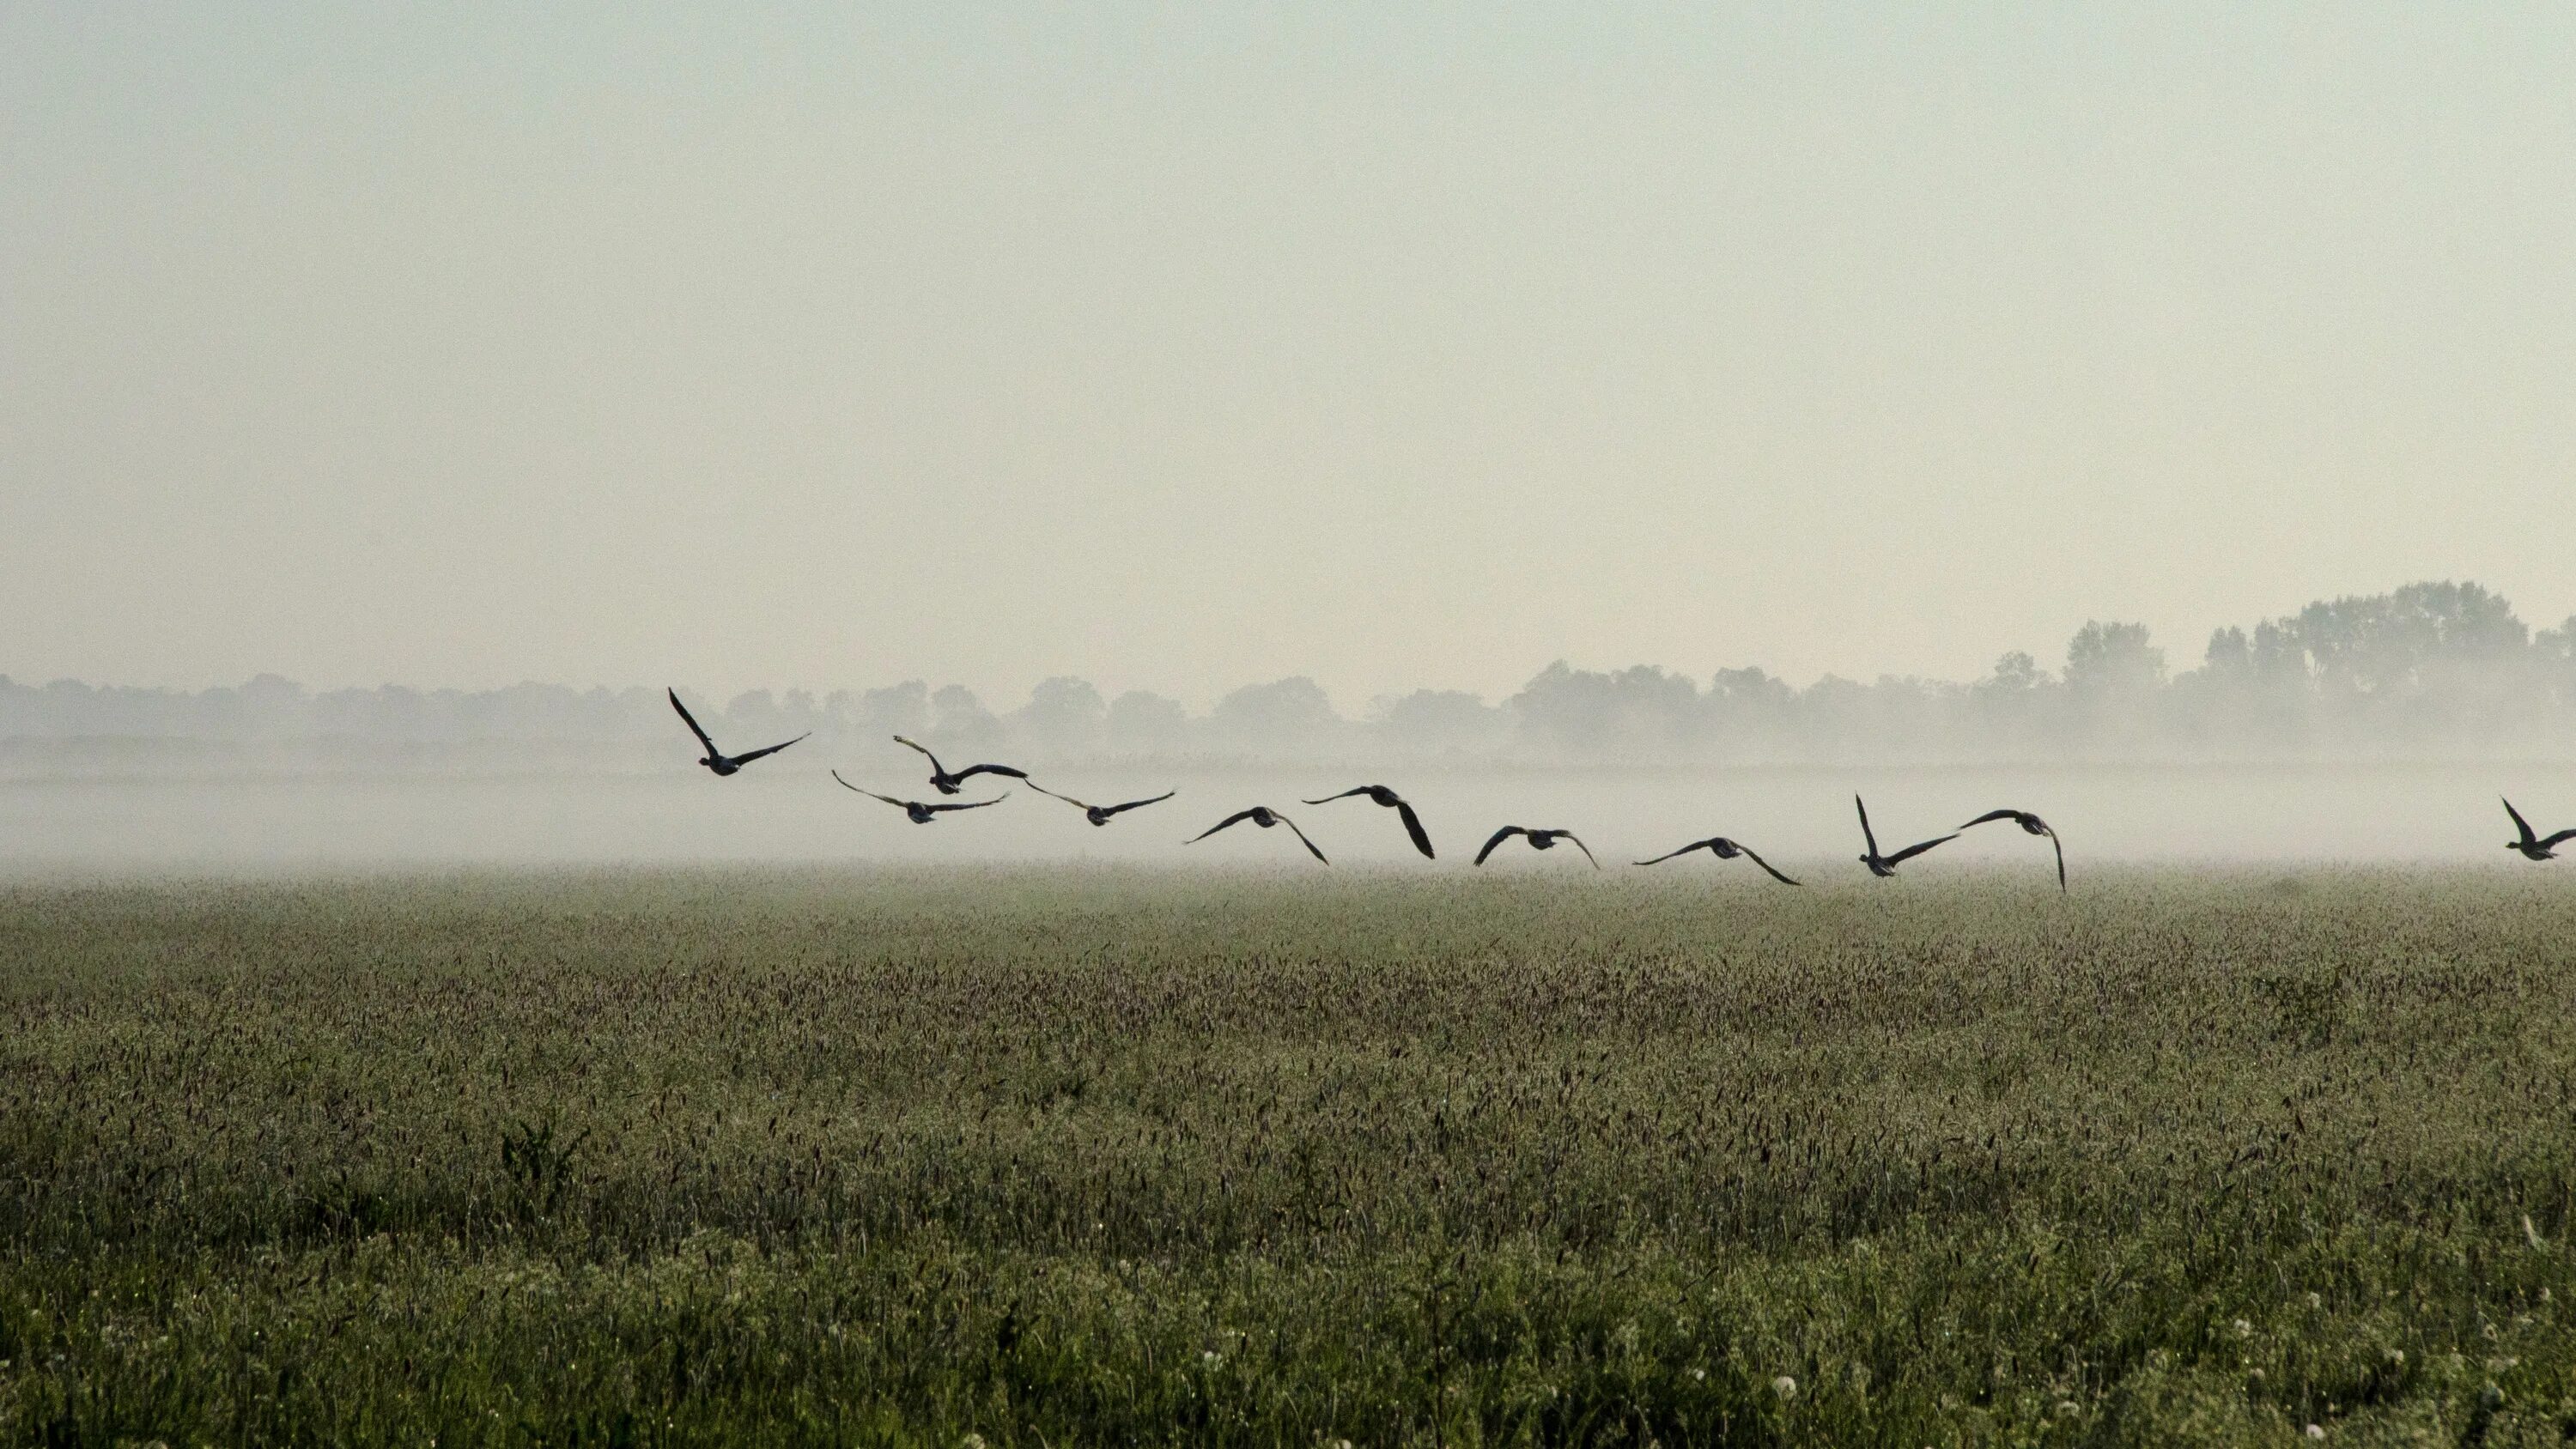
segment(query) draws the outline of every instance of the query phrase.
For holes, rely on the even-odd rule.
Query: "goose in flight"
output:
[[[1641,866],[1653,865],[1696,850],[1707,849],[1716,859],[1727,860],[1740,856],[1749,859],[1775,879],[1786,885],[1798,887],[1801,883],[1784,875],[1753,851],[1726,837],[1720,836],[1697,841],[1652,859],[1634,863]]]
[[[904,800],[879,794],[851,784],[833,771],[833,778],[845,788],[883,802],[903,809],[913,824],[931,824],[939,813],[967,810],[992,805],[1007,797],[1007,793],[985,801],[962,803],[926,803]]]
[[[2067,889],[2062,843],[2048,824],[2035,814],[2010,808],[2000,808],[1978,816],[1958,829],[1962,831],[1987,823],[2010,820],[2029,835],[2049,837],[2055,850],[2061,893]]]
[[[1318,861],[1330,865],[1324,854],[1288,817],[1265,806],[1255,806],[1231,815],[1185,843],[1195,843],[1238,823],[1248,820],[1265,830],[1275,825],[1285,825],[1298,837],[1305,847]]]
[[[1481,866],[1489,855],[1505,840],[1515,835],[1525,836],[1532,849],[1543,851],[1551,848],[1560,840],[1572,841],[1585,855],[1598,870],[1599,863],[1586,846],[1569,829],[1538,829],[1516,826],[1507,826],[1498,830],[1484,845],[1475,858],[1474,865]]]
[[[2517,851],[2530,860],[2539,861],[2553,858],[2555,846],[2576,838],[2576,829],[2563,830],[2544,838],[2536,837],[2534,831],[2507,799],[2504,804],[2519,833],[2519,840],[2507,842],[2507,848]]]
[[[1377,805],[1396,810],[1413,844],[1425,858],[1436,858],[1432,843],[1413,808],[1390,788],[1382,785],[1364,785],[1319,799],[1307,800],[1302,803],[1317,805],[1340,799],[1364,795]]]
[[[995,764],[978,764],[954,773],[947,772],[929,749],[905,737],[897,735],[894,740],[919,752],[929,759],[933,772],[929,782],[942,795],[960,794],[965,780],[978,774],[988,774],[1026,780],[1027,773],[1019,768]]]
[[[1172,798],[1176,791],[1169,791],[1155,797],[1106,806],[1092,805],[1047,789],[1030,781],[1029,786],[1038,793],[1072,804],[1083,810],[1090,824],[1096,827],[1107,825],[1111,819],[1121,813]]]
[[[718,777],[729,776],[735,773],[745,764],[782,750],[806,737],[802,735],[790,740],[735,756],[725,756],[677,697],[675,689],[665,688],[670,702],[706,751],[705,757],[698,762]]]
[[[1898,864],[1957,837],[1956,832],[1909,846],[1891,855],[1882,856],[1876,844],[1864,804],[1856,793],[1855,802],[1867,845],[1867,853],[1858,858],[1875,875],[1882,878],[1892,877]]]

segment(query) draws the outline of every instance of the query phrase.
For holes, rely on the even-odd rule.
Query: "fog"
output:
[[[781,757],[719,781],[675,753],[662,769],[587,773],[498,769],[433,773],[134,771],[73,775],[15,770],[0,778],[0,874],[343,870],[440,865],[571,865],[635,863],[1084,861],[1316,869],[1286,832],[1241,826],[1193,846],[1181,843],[1232,811],[1261,802],[1285,809],[1340,866],[1461,871],[1490,831],[1504,824],[1573,828],[1611,868],[1724,832],[1813,881],[1861,877],[1851,793],[1865,794],[1883,847],[1932,836],[1999,804],[2039,811],[2061,830],[2077,884],[2090,864],[2120,862],[2473,862],[2535,870],[2500,848],[2511,832],[2496,796],[2508,792],[2541,831],[2576,823],[2576,764],[2330,766],[1815,768],[1393,772],[1383,777],[1417,805],[1441,854],[1436,864],[1414,857],[1392,812],[1355,799],[1308,807],[1297,801],[1381,778],[1347,769],[1193,771],[1102,768],[1049,772],[1049,786],[1100,803],[1177,790],[1177,798],[1092,828],[1074,808],[1015,787],[1003,804],[914,826],[895,810],[835,786],[826,765],[891,794],[933,799],[908,753],[891,746],[851,758]],[[1997,824],[1906,865],[1905,879],[1931,881],[1972,866],[2048,873],[2047,843]],[[1591,874],[1572,850],[1536,854],[1512,843],[1485,868]],[[1656,869],[1759,879],[1747,862],[1718,864],[1702,853]]]

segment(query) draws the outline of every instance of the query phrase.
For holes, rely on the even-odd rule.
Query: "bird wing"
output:
[[[933,766],[934,775],[946,774],[935,754],[920,744],[900,735],[892,736],[895,742],[905,745],[925,755]]]
[[[1289,818],[1274,811],[1272,816],[1281,824],[1287,825],[1319,862],[1329,865],[1329,861],[1321,850],[1308,838],[1304,836],[1302,830]]]
[[[1006,791],[1004,795],[978,802],[929,804],[923,807],[932,812],[944,812],[959,811],[993,805],[1008,797],[1010,792]]]
[[[1886,864],[1893,866],[1913,857],[1928,851],[1941,844],[1957,838],[1956,833],[1913,844],[1886,858]]]
[[[1225,818],[1187,843],[1194,843],[1253,816],[1259,807],[1253,807],[1238,812]]]
[[[1870,855],[1876,857],[1879,853],[1865,808],[1860,796],[1856,792],[1855,803]]]
[[[2008,820],[2018,821],[2021,815],[2019,811],[2008,808],[2000,808],[1981,815],[1959,827],[1962,831],[1982,824]]]
[[[2511,804],[2508,798],[2503,803],[2519,832],[2522,844],[2527,845],[2535,844],[2535,833],[2525,820]]]
[[[1597,870],[1601,868],[1597,858],[1593,856],[1586,845],[1570,831],[1559,832],[1561,838],[1575,843]]]
[[[2052,828],[2047,833],[2055,850],[2058,876],[2063,894],[2067,890],[2065,866],[2062,843]]]
[[[1525,827],[1507,826],[1500,829],[1488,839],[1475,857],[1473,865],[1481,866],[1494,849],[1505,840],[1515,835],[1523,835],[1527,833]]]
[[[1038,785],[1033,781],[1028,781],[1029,787],[1039,793],[1074,805],[1087,811],[1093,807],[1072,797],[1063,795]]]
[[[1024,780],[1028,778],[1024,770],[1009,766],[989,763],[970,766],[951,777],[953,781],[959,782],[978,774],[990,774]]]
[[[1415,846],[1424,857],[1436,859],[1436,855],[1431,841],[1419,818],[1409,803],[1399,800],[1395,807],[1407,832]]]
[[[2538,847],[2544,850],[2551,849],[2563,842],[2576,838],[2576,829],[2568,829],[2556,833],[2538,842]]]
[[[712,740],[678,698],[675,689],[666,687],[666,692],[673,707],[712,757],[721,753]]]
[[[1743,846],[1739,842],[1735,848],[1776,880],[1791,886],[1800,886],[1800,882],[1786,876],[1775,868],[1755,852]]]
[[[1126,802],[1113,806],[1103,808],[1102,813],[1106,816],[1113,816],[1119,813],[1173,798],[1177,791],[1169,791],[1155,797]]]
[[[1677,849],[1647,860],[1634,862],[1638,866],[1646,866],[1663,862],[1687,853],[1707,847],[1711,842],[1707,840],[1693,842]]]
[[[1307,799],[1300,802],[1311,805],[1317,805],[1352,796],[1368,793],[1370,787],[1364,785],[1316,799]]]
[[[735,757],[735,763],[740,766],[784,749],[808,736],[801,735],[796,738],[746,753]]]
[[[852,784],[842,777],[835,770],[831,772],[833,778],[845,788],[883,802],[903,808],[909,808],[910,802],[882,795]]]

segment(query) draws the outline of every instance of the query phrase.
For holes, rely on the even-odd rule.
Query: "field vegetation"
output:
[[[1783,1444],[2560,1443],[2576,1431],[2576,878],[2547,871],[2100,874],[2067,898],[2023,873],[1792,889],[1703,874],[1640,877],[1530,869],[1478,877],[1075,870],[458,875],[265,882],[49,883],[0,887],[0,1443],[424,1444]]]

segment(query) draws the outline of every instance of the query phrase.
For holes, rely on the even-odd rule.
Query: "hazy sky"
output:
[[[2478,578],[2546,624],[2576,609],[2576,6],[2196,6],[1124,4],[265,6],[8,2],[0,31],[0,673],[198,687],[272,669],[316,685],[681,682],[704,690],[960,679],[1006,706],[1058,671],[1205,701],[1232,684],[1308,672],[1346,707],[1417,683],[1505,694],[1547,662],[1971,677],[2010,647],[2053,661],[2087,617],[2140,618],[2186,664],[2212,627],[2425,577]]]

